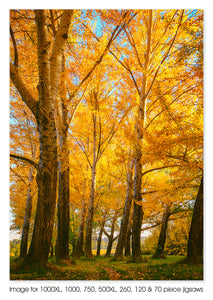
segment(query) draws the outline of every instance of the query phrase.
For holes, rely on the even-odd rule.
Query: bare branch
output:
[[[146,94],[146,97],[144,98],[147,98],[151,90],[154,83],[159,72],[161,67],[168,56],[171,49],[172,48],[176,38],[178,32],[181,25],[182,20],[184,11],[183,9],[179,22],[179,23],[177,27],[177,29],[170,45],[166,53],[162,59],[156,71],[152,81],[148,90]]]

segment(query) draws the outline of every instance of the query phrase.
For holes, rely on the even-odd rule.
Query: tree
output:
[[[13,212],[14,216],[17,215],[17,209],[22,208],[22,203],[21,198],[25,197],[25,210],[22,224],[14,220],[15,223],[22,228],[20,248],[20,258],[24,258],[27,254],[28,246],[28,242],[32,229],[32,217],[34,217],[34,200],[37,194],[35,175],[37,170],[37,159],[38,155],[37,151],[38,143],[38,139],[36,129],[36,125],[30,114],[30,113],[25,104],[20,105],[19,101],[11,102],[11,113],[13,121],[10,126],[10,135],[11,141],[10,145],[11,173],[11,181],[15,181],[11,188],[11,205],[13,208]],[[18,185],[20,185],[20,179],[23,184],[19,191]],[[25,175],[25,169],[27,173]]]
[[[13,83],[19,92],[23,100],[27,105],[36,119],[39,133],[40,149],[40,156],[37,176],[38,192],[38,197],[36,214],[33,234],[29,252],[26,258],[26,263],[41,263],[46,264],[48,257],[50,248],[56,202],[57,174],[58,165],[57,154],[57,137],[55,120],[54,115],[55,104],[59,83],[59,78],[61,67],[62,54],[65,43],[67,39],[69,26],[73,12],[69,10],[63,12],[60,25],[54,41],[50,40],[48,32],[47,16],[48,12],[45,10],[35,10],[35,20],[37,32],[38,70],[39,74],[38,97],[30,91],[30,87],[26,85],[22,79],[18,70],[17,61],[14,64],[10,62],[10,76]],[[52,51],[50,52],[51,42],[52,42]],[[16,48],[14,42],[14,48],[16,53]]]
[[[123,212],[123,217],[121,223],[120,231],[117,245],[114,257],[115,260],[122,259],[123,257],[123,249],[127,240],[128,231],[128,227],[130,215],[131,206],[133,197],[133,168],[134,160],[131,156],[131,150],[130,152],[129,163],[127,177],[127,186],[126,197],[125,206]]]
[[[163,252],[166,240],[166,233],[168,221],[171,214],[170,209],[170,205],[166,205],[163,213],[162,222],[159,236],[158,241],[156,252],[154,253],[153,258],[156,258],[163,257]]]

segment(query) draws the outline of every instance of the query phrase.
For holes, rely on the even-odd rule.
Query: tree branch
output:
[[[58,30],[55,35],[55,39],[53,45],[50,61],[50,76],[51,92],[51,96],[55,97],[57,93],[59,82],[60,73],[62,58],[63,50],[68,37],[68,32],[71,21],[74,14],[74,10],[64,10],[64,11],[62,15],[60,24]]]
[[[14,64],[17,68],[18,66],[18,53],[17,46],[14,35],[11,25],[10,28],[10,34],[12,39],[15,55],[15,59]]]
[[[180,27],[183,16],[184,10],[182,10],[182,12],[179,22],[177,29],[170,45],[166,53],[162,59],[156,71],[152,81],[148,90],[146,94],[145,98],[147,98],[151,90],[157,76],[159,72],[161,67],[168,56],[168,55],[170,51],[173,46],[175,40],[179,29]]]
[[[102,53],[96,61],[93,66],[90,70],[84,77],[76,89],[72,94],[72,97],[74,97],[84,82],[89,78],[96,68],[102,61],[104,57],[108,51],[111,53],[112,53],[110,50],[111,45],[116,38],[117,38],[120,33],[131,21],[135,16],[138,13],[136,13],[130,17],[128,21],[125,24],[125,18],[128,17],[128,12],[125,12],[124,16],[123,16],[121,21],[120,24],[117,25],[112,33],[110,38],[105,48]],[[93,34],[98,41],[100,41],[99,40],[94,33]],[[83,25],[86,27],[87,27],[84,23]],[[123,20],[123,24],[122,22]]]
[[[38,169],[38,164],[36,162],[29,158],[19,155],[13,154],[11,152],[10,157],[13,158],[29,163],[31,165],[36,169]]]
[[[173,167],[177,167],[180,165],[169,165],[167,166],[159,167],[148,170],[142,173],[142,176],[144,176],[144,175],[154,171],[163,169]]]
[[[37,120],[37,107],[38,101],[34,96],[29,90],[24,83],[17,69],[13,63],[11,61],[10,64],[10,77],[13,83],[14,84],[23,100],[29,108]]]

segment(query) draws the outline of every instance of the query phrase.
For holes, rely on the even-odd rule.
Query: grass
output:
[[[90,260],[83,259],[76,260],[76,264],[73,265],[57,264],[54,259],[50,259],[46,267],[35,267],[32,269],[22,267],[19,261],[14,258],[11,259],[11,274],[10,279],[13,280],[203,280],[203,265],[196,265],[180,263],[184,256],[168,256],[164,259],[151,259],[151,256],[144,255],[143,258],[145,258],[143,263],[130,263],[126,258],[122,261],[113,261],[112,258],[101,257]]]

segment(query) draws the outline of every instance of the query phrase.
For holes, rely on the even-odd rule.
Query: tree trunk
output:
[[[168,222],[171,213],[170,212],[170,205],[166,205],[164,211],[162,219],[162,223],[160,232],[158,242],[156,251],[154,255],[153,254],[153,258],[158,258],[163,257],[163,253],[166,239],[166,234]]]
[[[68,106],[67,95],[67,91],[65,81],[65,73],[66,63],[64,54],[63,52],[62,59],[62,64],[61,68],[62,70],[59,89],[60,98],[60,102],[56,100],[57,116],[57,124],[58,140],[59,162],[59,170],[58,210],[58,226],[56,248],[56,255],[57,259],[62,260],[70,260],[69,251],[69,234],[70,212],[70,207],[69,203],[70,199],[70,192],[69,188],[70,184],[69,156],[68,136],[69,120]]]
[[[111,233],[109,237],[108,244],[106,253],[106,257],[109,257],[111,253],[112,246],[113,242],[113,236]]]
[[[97,251],[96,256],[99,257],[100,256],[101,244],[103,232],[102,226],[100,229],[98,238],[97,243]]]
[[[58,159],[57,154],[57,135],[55,119],[55,108],[56,98],[58,90],[63,48],[67,39],[69,26],[73,11],[67,10],[62,14],[61,21],[53,44],[51,56],[50,55],[50,44],[47,25],[47,10],[36,10],[35,14],[38,42],[38,58],[39,80],[38,88],[39,94],[39,100],[37,104],[37,109],[35,114],[37,121],[39,134],[40,148],[40,155],[37,175],[38,191],[38,199],[33,234],[29,252],[26,258],[26,263],[39,263],[46,264],[47,262],[50,249],[54,220],[56,204],[57,186]],[[33,104],[31,109],[36,110]]]
[[[50,250],[50,257],[53,257],[54,255],[54,248],[52,243],[51,241]]]
[[[33,172],[32,167],[30,167],[29,174],[29,185],[27,195],[26,207],[25,211],[24,222],[22,232],[21,242],[20,249],[20,258],[24,258],[27,254],[28,242],[29,231],[30,225],[31,216],[32,208],[32,194],[31,185],[33,176],[32,173]]]
[[[98,238],[97,245],[97,252],[96,256],[99,257],[100,255],[101,245],[103,230],[105,224],[106,218],[106,210],[105,210],[102,222],[101,221],[101,226]]]
[[[203,177],[202,177],[199,189],[195,203],[192,220],[189,234],[188,247],[187,254],[187,258],[186,260],[191,263],[203,263]]]
[[[54,222],[56,199],[57,175],[57,147],[56,130],[54,122],[54,116],[53,111],[49,116],[48,121],[45,116],[41,121],[39,125],[40,141],[40,154],[39,167],[37,176],[38,190],[38,198],[36,214],[33,234],[31,243],[27,259],[31,263],[46,263],[47,261],[50,248],[51,241]]]
[[[80,258],[83,253],[84,234],[85,222],[86,211],[86,207],[84,199],[82,201],[82,209],[81,220],[79,230],[79,234],[76,245],[73,252],[73,257],[76,258]]]
[[[108,237],[109,241],[108,239],[108,245],[106,255],[106,257],[110,256],[111,252],[114,239],[112,238],[114,237],[115,225],[117,219],[118,211],[115,211],[115,214],[112,221],[111,232],[109,236]]]
[[[127,176],[127,185],[126,198],[125,205],[123,213],[123,218],[122,218],[120,230],[119,237],[117,245],[116,250],[114,257],[115,260],[123,259],[123,248],[124,248],[127,235],[129,220],[131,206],[132,202],[132,198],[133,194],[132,192],[133,184],[133,177],[132,179],[133,171],[134,159],[131,159],[128,169]]]
[[[86,258],[91,259],[92,257],[92,233],[93,219],[94,209],[95,191],[96,171],[97,158],[96,155],[96,136],[97,118],[95,113],[94,112],[92,116],[93,122],[93,155],[92,174],[91,183],[90,196],[88,212],[87,219],[86,238],[85,245],[85,250]],[[95,107],[93,108],[97,109],[97,100],[94,96],[95,103]]]
[[[92,231],[93,221],[94,207],[95,189],[96,170],[96,163],[93,163],[92,174],[91,187],[89,205],[87,219],[86,235],[85,248],[85,253],[87,258],[92,258]]]
[[[131,245],[130,247],[131,243],[131,228],[129,228],[127,232],[127,235],[125,245],[125,254],[123,255],[127,256],[130,256],[131,254]]]
[[[70,174],[69,173],[69,157],[67,152],[66,150],[67,155],[63,155],[63,160],[60,161],[59,180],[58,204],[58,226],[56,246],[56,255],[57,259],[62,260],[68,260],[70,259],[69,252],[69,230],[70,214],[69,203],[70,197],[69,186],[70,182],[69,181]],[[66,149],[68,148],[64,145]]]
[[[152,10],[149,10],[147,21],[147,41],[145,57],[144,64],[144,70],[142,76],[142,86],[141,90],[139,94],[140,99],[140,103],[138,112],[138,116],[136,124],[136,131],[135,154],[135,162],[134,185],[134,194],[133,198],[134,200],[133,217],[132,236],[132,253],[134,261],[141,261],[142,259],[141,252],[140,237],[142,221],[143,216],[142,203],[141,189],[142,185],[142,161],[141,163],[142,155],[142,150],[144,131],[145,118],[146,100],[147,95],[146,92],[147,81],[149,60],[151,45],[151,39],[152,17]]]
[[[132,238],[132,252],[133,260],[136,261],[140,261],[142,260],[141,251],[141,244],[140,240],[141,236],[141,229],[143,213],[142,206],[141,185],[141,176],[142,172],[141,157],[142,156],[141,152],[140,147],[138,147],[135,160],[135,167],[134,188],[134,193],[133,200],[134,198],[133,215]]]

